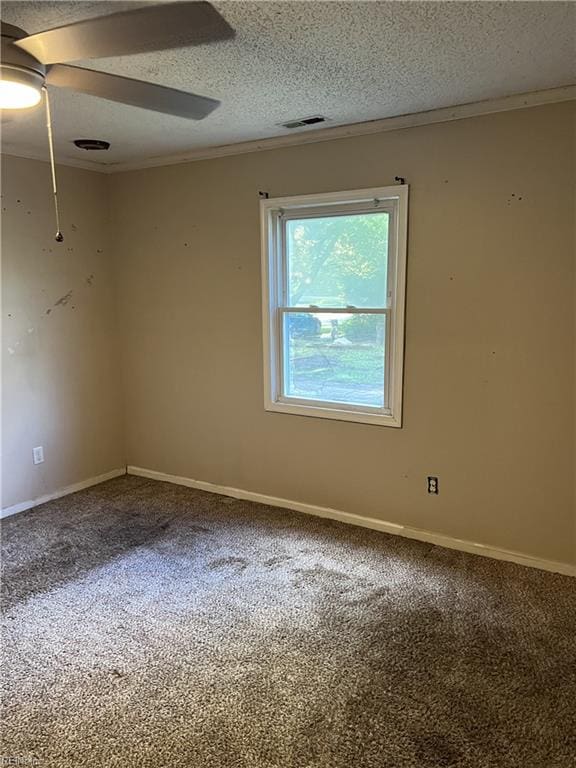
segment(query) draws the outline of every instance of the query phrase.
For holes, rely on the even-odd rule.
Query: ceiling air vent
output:
[[[109,142],[103,140],[93,139],[77,139],[73,141],[74,145],[80,149],[96,151],[101,150],[108,150],[110,146]]]
[[[296,120],[289,121],[285,123],[281,124],[281,126],[288,129],[292,129],[310,126],[325,122],[326,122],[326,118],[322,116],[313,116],[311,117],[303,118]]]

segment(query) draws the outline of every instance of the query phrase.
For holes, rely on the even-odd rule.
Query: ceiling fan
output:
[[[127,55],[216,42],[234,37],[235,32],[209,2],[181,2],[156,4],[88,19],[31,35],[17,27],[1,23],[0,109],[20,109],[33,107],[40,102],[42,90],[46,84],[134,106],[201,121],[221,103],[211,98],[121,76],[74,66],[68,66],[67,62],[89,59]]]
[[[202,120],[221,104],[215,99],[109,73],[68,65],[70,61],[128,55],[216,42],[234,37],[235,32],[209,2],[182,2],[162,3],[85,20],[31,35],[16,26],[1,23],[0,110],[19,110],[36,106],[44,95],[56,222],[56,241],[60,243],[64,240],[60,224],[50,106],[47,85],[64,88],[117,102],[190,119]]]

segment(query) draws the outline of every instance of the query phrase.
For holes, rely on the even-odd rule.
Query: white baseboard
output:
[[[282,508],[290,509],[312,515],[331,519],[437,545],[442,547],[501,560],[570,576],[576,576],[576,567],[567,563],[545,560],[513,551],[495,548],[478,543],[454,538],[422,529],[418,529],[342,511],[267,495],[259,493],[168,474],[134,466],[127,466],[127,473],[134,475],[185,486],[213,493]]]
[[[0,519],[4,518],[35,507],[47,502],[90,487],[119,476],[125,475],[127,471],[126,467],[122,467],[108,472],[101,475],[84,480],[53,492],[34,499],[25,501],[2,509],[0,512]]]

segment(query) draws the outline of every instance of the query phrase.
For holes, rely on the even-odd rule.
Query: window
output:
[[[271,411],[401,427],[406,240],[408,189],[406,185],[341,193],[262,200],[265,405]]]

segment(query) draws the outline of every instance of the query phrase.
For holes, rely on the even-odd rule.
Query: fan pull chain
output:
[[[56,224],[57,229],[55,239],[58,242],[62,242],[64,237],[60,229],[60,221],[57,188],[56,173],[53,142],[52,125],[50,105],[48,90],[46,86],[43,87],[45,98],[46,116],[50,157],[52,181],[54,200]]]

